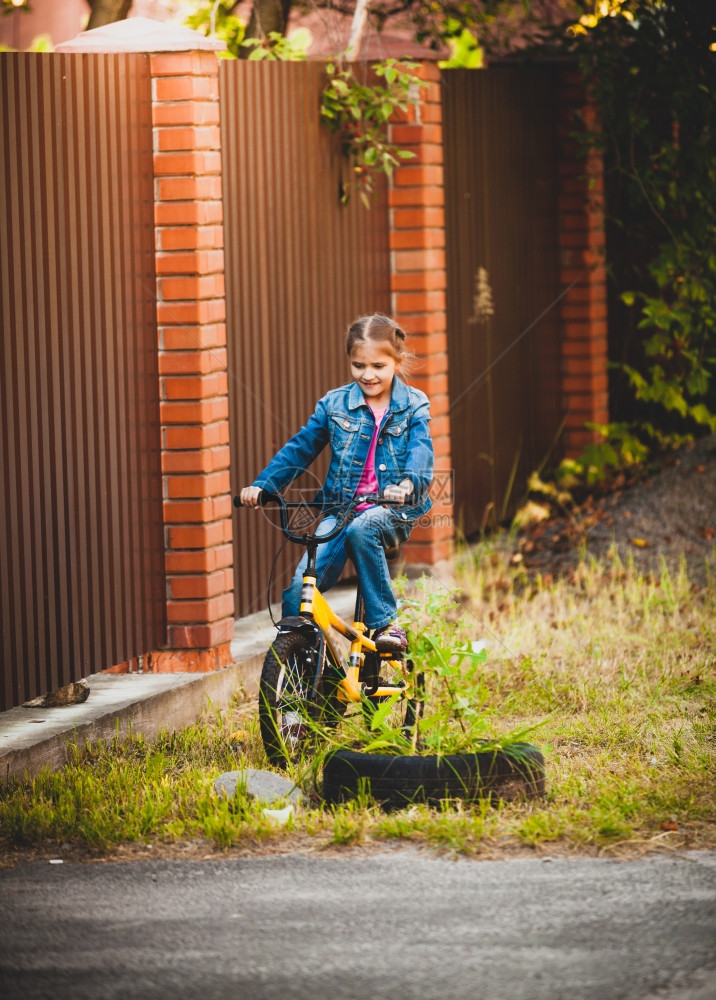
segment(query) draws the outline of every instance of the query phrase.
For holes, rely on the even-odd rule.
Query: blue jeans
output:
[[[348,558],[353,562],[363,591],[366,625],[371,630],[382,627],[395,620],[398,606],[392,589],[385,551],[405,541],[410,533],[412,522],[402,520],[398,507],[394,512],[384,507],[374,506],[360,513],[342,529],[336,538],[318,546],[316,562],[317,586],[322,593],[335,585]],[[304,554],[289,585],[282,593],[282,613],[284,617],[299,614],[302,580],[308,557]],[[329,514],[318,526],[317,536],[328,534],[336,525],[338,519]]]

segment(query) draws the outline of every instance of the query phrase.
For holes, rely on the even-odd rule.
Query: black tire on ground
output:
[[[259,690],[259,717],[261,734],[268,759],[276,766],[285,767],[289,761],[297,758],[311,731],[307,721],[320,719],[325,723],[336,720],[345,710],[345,704],[337,700],[336,689],[339,675],[336,667],[329,662],[326,666],[317,698],[312,700],[312,688],[319,654],[310,638],[296,631],[278,636],[267,653],[263,664]]]
[[[323,797],[331,805],[355,798],[359,793],[368,791],[385,811],[400,809],[414,802],[425,802],[430,805],[439,805],[443,800],[460,799],[471,801],[481,798],[509,800],[541,797],[545,790],[544,759],[542,753],[530,743],[513,744],[508,750],[489,750],[438,757],[434,756],[365,754],[356,751],[338,750],[326,759],[323,775]]]

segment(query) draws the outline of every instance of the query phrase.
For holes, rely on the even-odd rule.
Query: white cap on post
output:
[[[178,25],[142,17],[135,17],[116,22],[78,34],[75,38],[57,45],[54,51],[64,53],[117,52],[161,52],[206,50],[215,51],[225,50],[227,44],[222,40],[206,37],[203,33]]]

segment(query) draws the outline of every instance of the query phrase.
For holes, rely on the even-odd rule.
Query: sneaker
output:
[[[372,637],[378,651],[382,652],[405,651],[408,645],[406,633],[403,628],[395,623],[391,623],[378,629],[374,632]]]

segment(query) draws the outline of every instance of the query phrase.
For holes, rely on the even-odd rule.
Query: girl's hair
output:
[[[406,334],[393,319],[378,313],[361,317],[353,322],[348,330],[346,341],[346,353],[350,357],[354,348],[358,344],[368,341],[379,344],[386,349],[400,366],[401,373],[408,374],[410,370],[413,356],[406,348]]]

